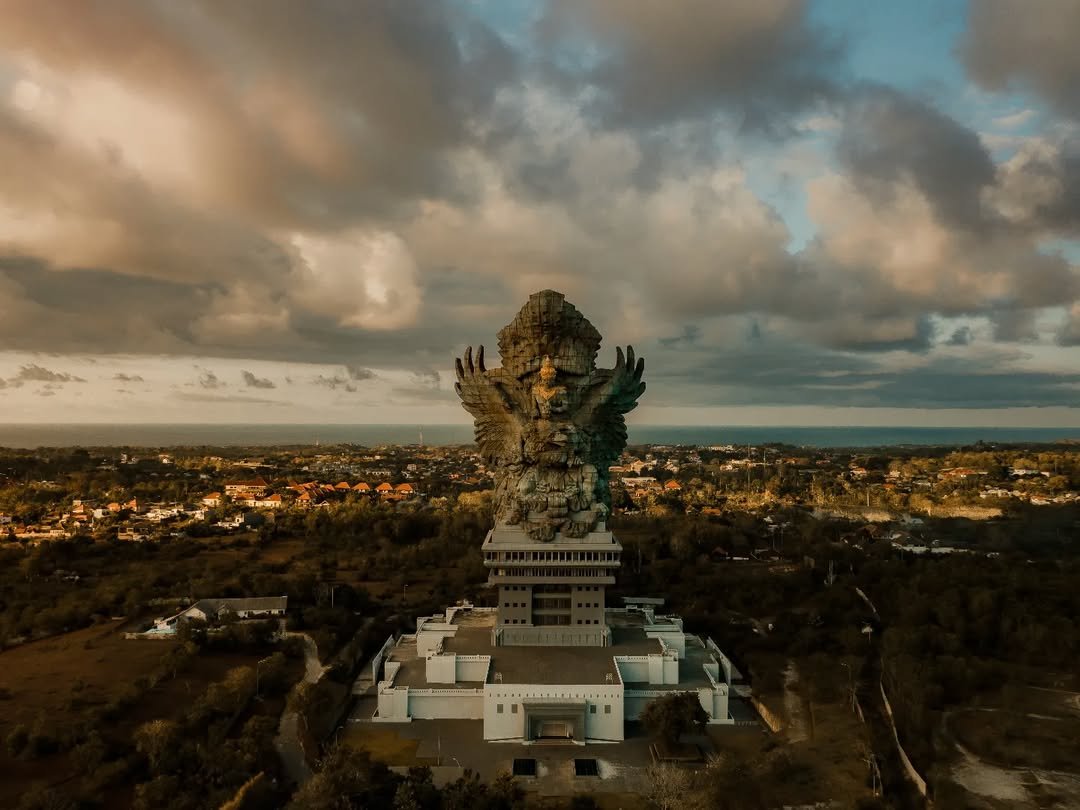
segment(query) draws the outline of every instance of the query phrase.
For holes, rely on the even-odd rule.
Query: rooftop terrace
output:
[[[661,641],[646,636],[644,616],[637,613],[609,612],[607,619],[612,630],[613,645],[606,647],[562,646],[531,647],[491,646],[491,636],[497,619],[494,612],[458,611],[452,623],[458,628],[455,636],[445,638],[443,652],[467,655],[486,655],[492,657],[488,680],[507,684],[593,685],[619,681],[614,657],[619,656],[642,656],[662,653]],[[483,688],[480,682],[459,682],[456,686],[426,683],[426,661],[417,655],[415,639],[404,639],[393,649],[390,659],[402,665],[395,680],[395,686],[453,688],[466,689]],[[661,690],[709,687],[710,683],[702,667],[709,659],[707,651],[698,639],[688,635],[685,659],[679,662],[680,681],[678,685],[664,686],[645,683],[626,683],[627,688]]]

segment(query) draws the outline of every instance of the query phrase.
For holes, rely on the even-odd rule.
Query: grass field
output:
[[[0,655],[0,743],[18,723],[31,727],[42,716],[50,727],[56,729],[77,723],[85,711],[110,702],[155,671],[175,641],[124,640],[122,622],[114,621],[9,649]],[[171,717],[182,711],[232,667],[254,665],[261,655],[205,653],[193,659],[183,671],[148,690],[114,722],[99,730],[107,740],[128,741],[137,726],[152,719]],[[56,785],[70,778],[72,768],[66,754],[55,754],[32,760],[12,758],[4,748],[0,748],[0,807],[14,806],[20,794],[36,781]],[[260,707],[261,712],[279,714],[281,705]]]
[[[1080,719],[991,709],[971,709],[952,713],[948,721],[949,730],[960,744],[981,759],[999,766],[1014,768],[1036,768],[1074,772],[1080,772]]]
[[[341,735],[341,741],[349,747],[368,752],[373,759],[392,766],[436,765],[434,758],[418,758],[416,754],[420,740],[403,737],[392,729],[380,728],[376,724],[365,723],[351,725],[345,729]]]

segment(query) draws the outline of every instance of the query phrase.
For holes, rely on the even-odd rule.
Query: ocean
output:
[[[26,448],[79,446],[90,447],[248,446],[333,444],[348,443],[369,446],[418,443],[422,429],[424,444],[431,445],[471,444],[474,435],[470,425],[360,425],[338,424],[315,425],[279,424],[38,424],[28,425],[0,424],[0,447]],[[755,445],[778,443],[810,447],[946,446],[986,443],[1047,443],[1067,440],[1080,441],[1080,428],[1022,428],[980,427],[946,428],[932,427],[688,426],[629,425],[630,444],[702,445]]]

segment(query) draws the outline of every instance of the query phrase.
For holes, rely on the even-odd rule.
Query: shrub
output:
[[[18,724],[8,735],[5,742],[8,753],[12,756],[19,756],[25,749],[29,741],[29,729],[23,724]]]

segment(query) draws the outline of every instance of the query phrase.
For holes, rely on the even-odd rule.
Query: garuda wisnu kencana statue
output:
[[[646,385],[641,380],[645,361],[636,359],[632,348],[617,349],[614,369],[597,369],[595,360],[602,339],[596,328],[560,293],[546,289],[531,296],[512,322],[497,333],[502,368],[485,368],[483,345],[474,358],[471,345],[456,363],[457,391],[464,407],[475,419],[475,439],[484,462],[493,469],[495,480],[494,504],[496,524],[520,525],[534,540],[550,541],[559,533],[567,537],[583,537],[604,521],[610,509],[608,470],[628,442],[624,415],[635,407]]]

